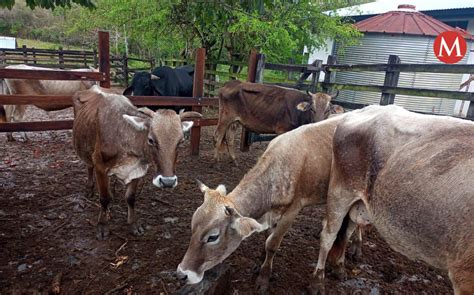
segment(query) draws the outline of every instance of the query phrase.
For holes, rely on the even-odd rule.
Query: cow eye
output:
[[[149,137],[148,140],[148,144],[152,146],[156,145],[155,144],[155,143],[153,139]]]
[[[212,243],[217,241],[219,237],[219,234],[215,234],[217,235],[210,235],[207,240],[207,243]]]

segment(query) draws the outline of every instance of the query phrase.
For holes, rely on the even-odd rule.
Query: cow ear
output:
[[[299,102],[301,103],[297,104],[296,109],[300,111],[304,111],[302,112],[309,110],[311,107],[311,103],[307,102]]]
[[[148,124],[147,120],[136,116],[132,116],[125,114],[124,113],[123,117],[125,120],[126,121],[138,131],[143,131],[148,129]]]
[[[231,228],[235,229],[238,233],[244,239],[248,237],[255,232],[260,232],[264,230],[264,226],[259,223],[255,219],[248,217],[238,217],[233,220],[233,221],[231,225]]]
[[[222,196],[226,196],[227,193],[225,185],[221,184],[217,186],[216,191]]]
[[[123,91],[123,95],[133,95],[133,87],[131,86],[127,88]]]
[[[184,133],[185,133],[189,132],[194,123],[193,121],[184,121],[180,124],[182,124],[182,128]]]
[[[203,183],[199,180],[197,179],[195,179],[198,186],[202,193],[204,193],[210,188],[208,187]]]

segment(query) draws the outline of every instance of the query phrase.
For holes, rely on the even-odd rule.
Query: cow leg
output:
[[[100,240],[105,240],[109,236],[108,215],[107,217],[108,211],[108,206],[110,202],[109,179],[106,173],[103,169],[98,169],[96,166],[95,170],[95,174],[99,195],[100,200],[101,208],[98,218],[97,229],[97,238]]]
[[[90,198],[91,197],[94,195],[94,167],[92,166],[88,167],[87,168],[88,174],[88,178],[86,186],[86,197]]]
[[[237,131],[238,126],[239,126],[238,122],[233,122],[229,127],[227,131],[225,136],[225,140],[227,144],[227,151],[235,165],[237,166],[237,164],[235,152],[235,135]]]
[[[224,143],[223,143],[226,136],[227,131],[229,127],[233,122],[233,120],[228,118],[223,119],[219,118],[219,120],[218,125],[214,134],[215,144],[215,157],[216,161],[220,161],[220,156],[225,148]]]
[[[259,275],[256,281],[256,288],[258,293],[268,293],[269,281],[272,271],[272,267],[274,256],[279,247],[284,236],[293,223],[301,208],[300,206],[296,208],[291,208],[286,211],[275,227],[270,235],[267,239],[265,245],[266,252],[266,256],[265,260],[260,269]]]
[[[349,240],[354,232],[357,228],[357,224],[350,219],[347,215],[339,232],[335,242],[334,242],[333,246],[328,254],[329,259],[331,264],[335,267],[335,273],[340,280],[346,279],[345,264],[344,266],[345,260],[345,251]]]
[[[326,217],[323,221],[323,228],[320,235],[320,246],[318,262],[314,272],[313,273],[313,278],[311,284],[311,293],[316,294],[320,293],[325,295],[325,287],[324,283],[325,271],[325,266],[329,251],[331,250],[343,223],[344,219],[349,212],[353,203],[358,200],[354,198],[352,193],[340,189],[342,188],[337,188],[337,194],[333,191],[328,193],[328,200],[326,212]],[[341,250],[336,249],[332,251],[340,252]]]
[[[144,233],[144,229],[141,224],[137,221],[135,210],[135,200],[139,179],[133,179],[128,185],[127,183],[125,197],[127,202],[128,208],[128,216],[127,223],[129,224],[130,232],[135,235],[137,236],[145,234]]]
[[[348,252],[352,260],[356,262],[360,260],[362,257],[362,241],[363,227],[359,226],[357,228],[355,237],[352,240]]]

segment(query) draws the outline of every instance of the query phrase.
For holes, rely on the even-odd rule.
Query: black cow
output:
[[[162,66],[154,69],[151,73],[147,72],[139,72],[135,73],[130,86],[124,90],[123,95],[147,96],[171,96],[192,97],[193,87],[193,80],[194,68],[191,66],[187,66],[179,67],[174,69],[167,66]],[[178,110],[183,107],[176,107],[172,109]]]

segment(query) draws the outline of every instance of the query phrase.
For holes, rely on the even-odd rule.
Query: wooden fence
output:
[[[336,56],[329,56],[326,64],[321,60],[317,60],[308,65],[299,65],[266,63],[264,54],[258,54],[256,58],[257,64],[255,82],[282,86],[302,90],[330,92],[337,90],[348,90],[374,92],[381,93],[380,105],[394,104],[397,94],[405,95],[442,98],[471,101],[466,119],[474,120],[474,93],[467,92],[401,87],[397,86],[400,72],[420,72],[466,74],[474,74],[474,64],[468,64],[451,65],[445,64],[415,64],[401,63],[398,56],[390,55],[386,64],[365,64],[347,65],[337,64]],[[336,83],[335,77],[338,72],[385,72],[385,77],[383,85],[369,85],[342,83]],[[269,140],[275,136],[260,136],[244,130],[241,141],[241,151],[247,151],[251,142]],[[335,100],[333,103],[338,104],[348,109],[358,109],[367,105]],[[299,78],[295,80],[290,79],[289,72],[299,73]],[[280,75],[274,75],[270,78],[265,78],[269,72],[275,73],[280,71]],[[326,73],[323,82],[319,80],[321,72]]]
[[[8,78],[29,79],[54,80],[87,80],[98,81],[101,87],[110,88],[110,67],[109,44],[109,32],[99,32],[98,53],[98,60],[99,72],[46,71],[18,70],[0,68],[0,79]],[[127,96],[136,106],[169,106],[178,105],[191,106],[194,111],[202,112],[202,107],[209,106],[217,106],[218,102],[217,98],[211,97],[203,97],[204,93],[205,58],[205,49],[201,48],[196,51],[193,97],[164,97],[142,96]],[[72,106],[72,96],[36,95],[0,95],[0,105],[34,104],[34,103],[62,105],[68,106]],[[23,122],[13,123],[0,123],[0,132],[33,131],[60,130],[71,129],[73,124],[73,120],[64,120],[60,121]],[[201,127],[215,125],[217,124],[217,119],[212,118],[210,119],[198,119],[194,120],[194,125],[191,131],[191,155],[198,155],[199,150]],[[252,76],[255,71],[255,66],[249,64],[249,81],[253,81]]]
[[[25,64],[33,66],[46,66],[52,68],[68,69],[79,68],[87,68],[88,66],[97,67],[98,63],[98,56],[96,51],[68,50],[63,50],[61,46],[58,50],[27,48],[24,44],[21,48],[11,49],[0,48],[0,64]]]

